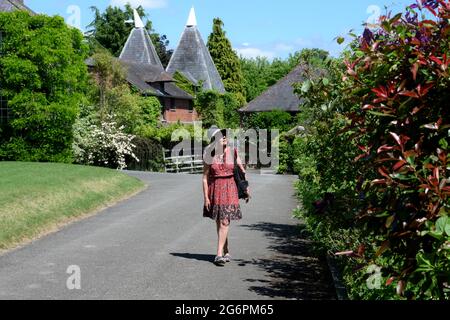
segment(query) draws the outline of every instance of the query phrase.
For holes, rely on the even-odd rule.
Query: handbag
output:
[[[239,198],[240,199],[245,199],[245,200],[249,198],[248,192],[247,191],[249,186],[249,182],[246,180],[246,176],[245,174],[237,163],[237,149],[235,149],[234,156],[234,179],[238,190]]]

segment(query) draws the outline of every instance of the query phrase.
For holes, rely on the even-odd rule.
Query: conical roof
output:
[[[148,33],[144,26],[143,22],[135,10],[134,16],[135,24],[135,28],[131,32],[129,37],[119,57],[120,60],[127,62],[138,64],[146,64],[150,65],[155,66],[164,70],[163,66],[158,56],[154,46]]]
[[[194,10],[192,7],[186,27],[181,37],[180,43],[172,56],[167,68],[167,72],[173,75],[177,71],[181,73],[188,79],[195,79],[197,83],[201,81],[203,82],[203,88],[206,90],[216,90],[224,94],[225,90],[221,77],[205,44],[197,27],[197,23]]]
[[[33,15],[34,15],[34,12],[29,8],[25,5],[23,0],[0,0],[0,12],[8,12],[18,10],[23,10],[27,11]]]

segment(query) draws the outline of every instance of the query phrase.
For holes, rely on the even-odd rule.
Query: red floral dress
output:
[[[204,206],[203,217],[215,220],[223,220],[234,221],[242,219],[242,214],[239,202],[238,190],[234,178],[234,158],[231,150],[229,147],[221,160],[220,156],[215,156],[210,167],[210,173],[208,179],[208,193],[211,204],[210,211]],[[237,150],[234,149],[235,153],[237,157]]]

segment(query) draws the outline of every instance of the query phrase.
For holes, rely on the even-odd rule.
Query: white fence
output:
[[[164,155],[165,171],[168,173],[183,173],[198,174],[203,172],[203,158],[201,154],[199,155],[185,156],[181,156],[171,157],[171,150],[164,150]]]

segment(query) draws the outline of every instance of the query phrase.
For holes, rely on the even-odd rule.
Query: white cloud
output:
[[[250,58],[265,57],[269,59],[272,59],[277,55],[273,52],[269,51],[265,51],[258,48],[246,47],[244,48],[237,48],[235,49],[239,55],[241,55],[246,58]]]
[[[294,46],[287,44],[283,43],[279,43],[275,45],[275,50],[278,51],[286,52],[290,52],[294,50]]]
[[[120,7],[126,5],[124,4],[130,3],[133,8],[135,8],[139,6],[141,6],[146,9],[154,9],[166,7],[168,3],[168,0],[111,0],[110,5],[113,6],[118,6]]]
[[[250,45],[250,43],[246,42],[242,44],[242,46],[247,47],[251,46]]]

